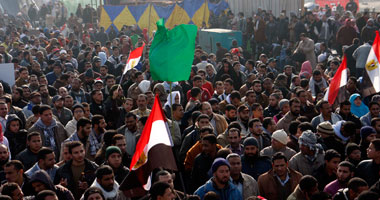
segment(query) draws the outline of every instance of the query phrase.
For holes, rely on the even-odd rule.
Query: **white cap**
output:
[[[280,130],[275,131],[272,135],[272,138],[285,145],[287,144],[288,140],[287,133],[282,129]]]

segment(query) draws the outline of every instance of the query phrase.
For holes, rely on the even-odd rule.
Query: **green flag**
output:
[[[149,56],[150,66],[150,70],[153,80],[170,81],[174,82],[176,81],[189,80],[192,64],[194,57],[195,45],[195,41],[197,33],[197,27],[194,25],[186,25],[184,24],[177,26],[171,30],[167,30],[167,29],[164,25],[164,19],[160,19],[157,23],[157,30],[150,48]]]

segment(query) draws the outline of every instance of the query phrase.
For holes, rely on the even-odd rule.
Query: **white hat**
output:
[[[144,80],[140,82],[138,86],[138,87],[142,93],[147,93],[145,92],[149,91],[150,85],[150,81],[146,80]]]
[[[287,144],[288,140],[287,133],[282,129],[280,130],[275,131],[272,135],[272,138],[285,145]]]
[[[60,54],[67,54],[67,51],[66,50],[62,50],[61,49]]]

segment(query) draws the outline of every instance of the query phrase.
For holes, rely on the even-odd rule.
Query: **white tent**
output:
[[[245,16],[252,16],[252,13],[256,13],[258,8],[260,8],[267,11],[271,10],[273,14],[277,17],[279,16],[282,10],[286,10],[287,17],[288,16],[289,16],[291,11],[298,15],[299,12],[303,5],[304,0],[227,0],[229,5],[232,12],[237,15],[237,13],[242,12],[243,12]]]

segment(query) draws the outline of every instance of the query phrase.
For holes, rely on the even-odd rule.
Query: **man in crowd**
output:
[[[32,177],[34,173],[38,171],[39,170],[43,170],[47,172],[53,181],[55,176],[58,166],[55,165],[56,161],[54,152],[52,149],[45,147],[44,147],[39,150],[37,155],[38,161],[28,170],[24,173],[29,177]]]
[[[354,174],[355,166],[351,163],[347,161],[343,161],[339,163],[337,171],[337,179],[333,181],[326,185],[323,191],[328,193],[331,195],[335,195],[338,191],[339,189],[346,188],[349,181],[353,176]]]
[[[265,196],[268,200],[285,199],[294,191],[301,179],[302,175],[298,172],[288,167],[288,160],[282,152],[278,152],[273,155],[272,160],[272,169],[269,171],[259,176],[258,183],[260,195]]]
[[[96,177],[95,174],[95,170],[99,167],[95,163],[85,158],[85,154],[86,154],[84,146],[80,141],[74,141],[69,144],[68,150],[72,157],[72,159],[57,169],[56,175],[54,179],[54,183],[57,184],[63,181],[67,187],[73,194],[76,199],[79,199],[87,188],[92,184]]]
[[[216,158],[212,164],[211,168],[213,175],[213,177],[195,191],[195,194],[202,198],[206,195],[207,192],[212,191],[219,195],[219,196],[223,195],[226,199],[230,199],[243,200],[242,195],[241,193],[236,186],[231,183],[230,178],[230,165],[226,159],[222,158]]]
[[[300,147],[300,152],[299,152],[290,159],[289,163],[289,167],[299,172],[304,175],[312,175],[324,162],[324,152],[320,144],[317,143],[317,139],[315,135],[312,131],[308,130],[309,131],[304,131],[298,140]]]
[[[236,185],[243,197],[243,199],[245,199],[251,196],[256,196],[259,194],[258,187],[256,180],[247,174],[241,172],[242,167],[240,155],[236,154],[237,153],[233,153],[228,155],[226,159],[230,165],[231,166],[230,170],[230,174],[233,184]]]
[[[294,156],[296,153],[294,150],[286,146],[288,141],[288,137],[285,131],[283,130],[278,130],[273,133],[271,142],[271,146],[266,147],[260,151],[260,155],[263,156],[267,156],[271,158],[272,156],[278,152],[282,152],[286,156],[287,160],[291,160],[289,159]]]
[[[65,139],[69,136],[64,127],[62,124],[54,119],[51,107],[46,105],[41,105],[39,111],[40,119],[27,131],[30,132],[36,132],[40,133],[41,139],[43,143],[43,146],[48,147],[50,147],[54,151],[58,158],[60,154],[61,145]]]

